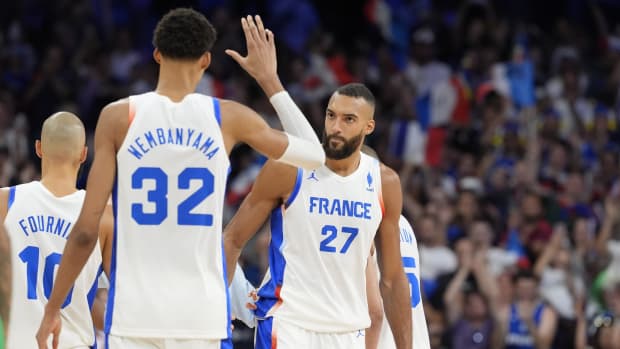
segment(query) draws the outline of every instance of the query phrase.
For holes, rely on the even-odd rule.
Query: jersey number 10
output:
[[[144,180],[155,180],[155,188],[148,191],[147,200],[155,205],[155,212],[145,212],[143,203],[133,203],[131,206],[131,214],[133,219],[140,225],[159,225],[168,217],[168,176],[161,168],[155,167],[140,167],[133,173],[131,183],[133,189],[142,189]],[[198,180],[202,182],[202,186],[177,206],[177,225],[208,226],[213,226],[213,215],[209,214],[191,213],[191,211],[213,193],[214,189],[214,175],[206,168],[185,168],[178,176],[178,189],[189,189],[191,180]]]
[[[33,300],[38,299],[37,291],[37,287],[39,271],[39,247],[33,246],[29,246],[23,249],[19,254],[20,259],[26,264],[27,286],[27,298]],[[60,263],[62,255],[58,253],[52,253],[45,258],[45,262],[42,282],[45,297],[49,299],[52,291],[56,266]],[[73,287],[70,291],[61,308],[65,307],[71,302]]]

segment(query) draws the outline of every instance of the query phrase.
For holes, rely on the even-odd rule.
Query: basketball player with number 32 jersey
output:
[[[61,303],[94,245],[94,222],[98,219],[111,192],[113,197],[115,225],[105,329],[108,348],[145,348],[206,349],[231,348],[230,311],[222,244],[223,201],[229,166],[228,156],[236,143],[243,142],[271,158],[309,169],[318,168],[324,161],[324,153],[310,125],[283,88],[278,77],[273,34],[264,28],[259,17],[244,17],[242,24],[248,45],[248,56],[242,57],[234,51],[227,51],[265,90],[280,117],[286,133],[273,129],[254,111],[238,103],[195,93],[197,85],[211,61],[210,51],[216,36],[215,29],[203,15],[193,10],[180,8],[169,12],[157,24],[154,35],[154,57],[160,67],[157,87],[154,91],[113,102],[102,110],[95,133],[95,156],[89,175],[84,207],[72,231],[37,338],[41,349],[50,334],[57,335],[61,325],[58,314]]]

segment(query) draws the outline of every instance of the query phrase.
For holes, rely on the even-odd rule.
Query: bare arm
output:
[[[93,320],[93,323],[96,329],[103,331],[104,329],[104,325],[105,311],[107,302],[108,290],[101,288],[97,290],[94,302],[93,303],[91,311],[91,316]]]
[[[505,338],[508,331],[509,313],[509,306],[504,306],[499,308],[494,312],[492,312],[493,326],[493,332],[491,338],[491,349],[504,349]]]
[[[488,267],[488,263],[486,258],[487,254],[487,250],[477,250],[474,254],[472,269],[475,278],[483,295],[489,299],[491,307],[493,311],[496,309],[498,292],[496,282],[493,275]]]
[[[566,234],[565,227],[561,225],[557,225],[554,229],[553,234],[549,242],[545,247],[541,256],[538,258],[534,267],[534,272],[538,277],[542,277],[544,271],[548,266],[551,261],[554,257],[561,245],[565,235]]]
[[[620,214],[618,211],[620,211],[620,202],[618,202],[609,196],[605,201],[605,215],[601,229],[597,236],[596,243],[596,248],[598,252],[603,256],[607,256],[609,253],[607,246],[607,244],[611,236],[614,225],[619,220]]]
[[[0,225],[0,280],[3,280],[0,284],[0,317],[4,326],[4,333],[6,333],[10,314],[10,308],[12,284],[11,255],[9,238],[2,222]]]
[[[225,229],[223,237],[227,268],[228,283],[230,284],[233,278],[238,259],[242,249],[250,238],[255,235],[267,218],[273,209],[283,202],[283,198],[292,190],[296,179],[297,169],[290,166],[272,161],[268,161],[261,170],[255,182],[251,191],[242,203],[235,215]]]
[[[372,255],[368,258],[366,269],[366,288],[369,311],[369,313],[371,320],[371,326],[366,329],[365,336],[366,349],[377,349],[382,326],[384,312],[379,288],[378,273],[378,268],[374,258]]]
[[[445,292],[443,297],[444,303],[451,305],[446,308],[448,324],[453,325],[461,316],[463,312],[463,306],[462,287],[470,272],[470,266],[462,264],[455,275],[451,279]]]
[[[50,334],[54,334],[54,343],[56,343],[60,329],[60,308],[69,291],[95,247],[99,236],[99,224],[104,211],[113,186],[116,170],[116,153],[118,142],[117,136],[120,129],[122,120],[126,120],[129,112],[127,101],[108,105],[102,111],[95,132],[95,154],[93,164],[88,177],[86,197],[79,216],[69,236],[54,284],[53,290],[46,307],[44,317],[37,335],[37,339],[40,348],[47,348],[46,341]]]
[[[537,349],[546,349],[550,348],[555,334],[557,322],[557,315],[551,308],[547,306],[543,311],[541,322],[538,328],[533,332],[534,334],[535,344]],[[526,321],[526,324],[530,322],[531,321]]]
[[[381,275],[380,284],[380,289],[387,318],[391,328],[397,348],[411,349],[412,345],[412,322],[409,284],[404,272],[400,250],[399,220],[402,207],[402,194],[400,182],[397,174],[392,170],[382,165],[381,171],[383,196],[385,212],[375,239],[375,244],[377,251],[379,267]]]
[[[111,205],[107,205],[105,209],[99,225],[99,240],[103,263],[103,269],[109,279],[110,277],[110,268],[112,251],[112,247],[114,228],[114,222],[113,209]]]

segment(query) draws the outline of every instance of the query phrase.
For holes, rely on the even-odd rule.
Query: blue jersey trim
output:
[[[100,276],[103,271],[103,268],[101,264],[96,274],[96,276],[92,286],[87,294],[88,305],[91,310],[94,304],[94,301],[96,297],[96,293],[98,289],[98,280]]]
[[[220,127],[221,127],[221,115],[220,104],[218,99],[214,97],[212,97],[214,110],[214,114],[217,122]]]
[[[101,264],[100,266],[97,273],[96,274],[95,279],[92,286],[87,294],[87,299],[89,308],[92,313],[92,309],[98,288],[98,280],[100,276],[103,271],[103,267]],[[96,349],[97,347],[97,343],[96,330],[93,323],[94,344],[90,347]]]
[[[104,325],[104,331],[106,335],[106,348],[108,348],[107,336],[110,332],[114,310],[116,285],[116,272],[117,262],[116,258],[117,248],[117,238],[118,230],[117,232],[118,212],[118,181],[115,180],[112,193],[112,197],[114,220],[114,231],[113,235],[112,248],[110,272],[110,287],[108,293],[108,300]]]
[[[296,181],[293,189],[290,195],[285,204],[285,208],[287,208],[292,204],[299,192],[301,185],[303,177],[303,170],[299,167],[297,171]]]
[[[258,318],[265,318],[267,314],[279,301],[279,290],[282,286],[286,266],[286,262],[282,253],[282,248],[284,240],[283,231],[283,224],[282,207],[278,207],[272,211],[270,220],[271,232],[271,240],[269,250],[269,265],[270,279],[258,292],[259,299],[256,303],[257,308],[254,312]]]
[[[256,327],[255,349],[271,349],[272,347],[273,322],[273,318],[267,318],[269,319],[259,320]]]
[[[16,187],[15,186],[11,186],[9,189],[8,204],[8,209],[10,209],[14,202],[15,198],[16,191]]]

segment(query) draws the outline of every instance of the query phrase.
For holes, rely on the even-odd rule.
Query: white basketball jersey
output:
[[[13,284],[12,291],[11,314],[9,325],[7,348],[24,349],[37,348],[35,336],[53,287],[53,283],[68,237],[81,209],[84,200],[85,192],[81,190],[63,197],[56,197],[37,180],[29,183],[11,187],[9,191],[9,209],[4,223],[10,236],[11,244]],[[101,252],[98,244],[76,281],[61,309],[63,325],[60,335],[59,348],[67,348],[91,346],[95,343],[94,328],[90,311],[97,287],[96,282],[98,274],[101,270]]]
[[[411,294],[413,339],[413,348],[420,349],[430,349],[430,343],[427,325],[421,298],[420,285],[419,256],[417,242],[412,228],[408,221],[401,215],[399,222],[400,234],[400,246],[404,269],[410,284]],[[396,348],[387,319],[383,321],[378,349],[387,349]]]
[[[365,269],[372,242],[382,218],[381,185],[379,162],[363,153],[358,169],[348,176],[342,177],[332,172],[325,166],[313,171],[298,170],[297,183],[287,203],[273,212],[271,218],[270,271],[259,292],[260,299],[257,303],[257,317],[276,316],[279,320],[291,322],[297,326],[314,332],[348,332],[366,328],[370,325],[365,286]]]
[[[218,100],[205,95],[189,94],[178,104],[154,92],[130,97],[130,125],[125,139],[117,154],[117,174],[113,197],[114,211],[116,222],[111,268],[110,286],[105,324],[105,331],[116,336],[170,338],[223,339],[230,336],[230,315],[222,243],[222,222],[223,202],[229,163],[220,127],[220,113]]]

